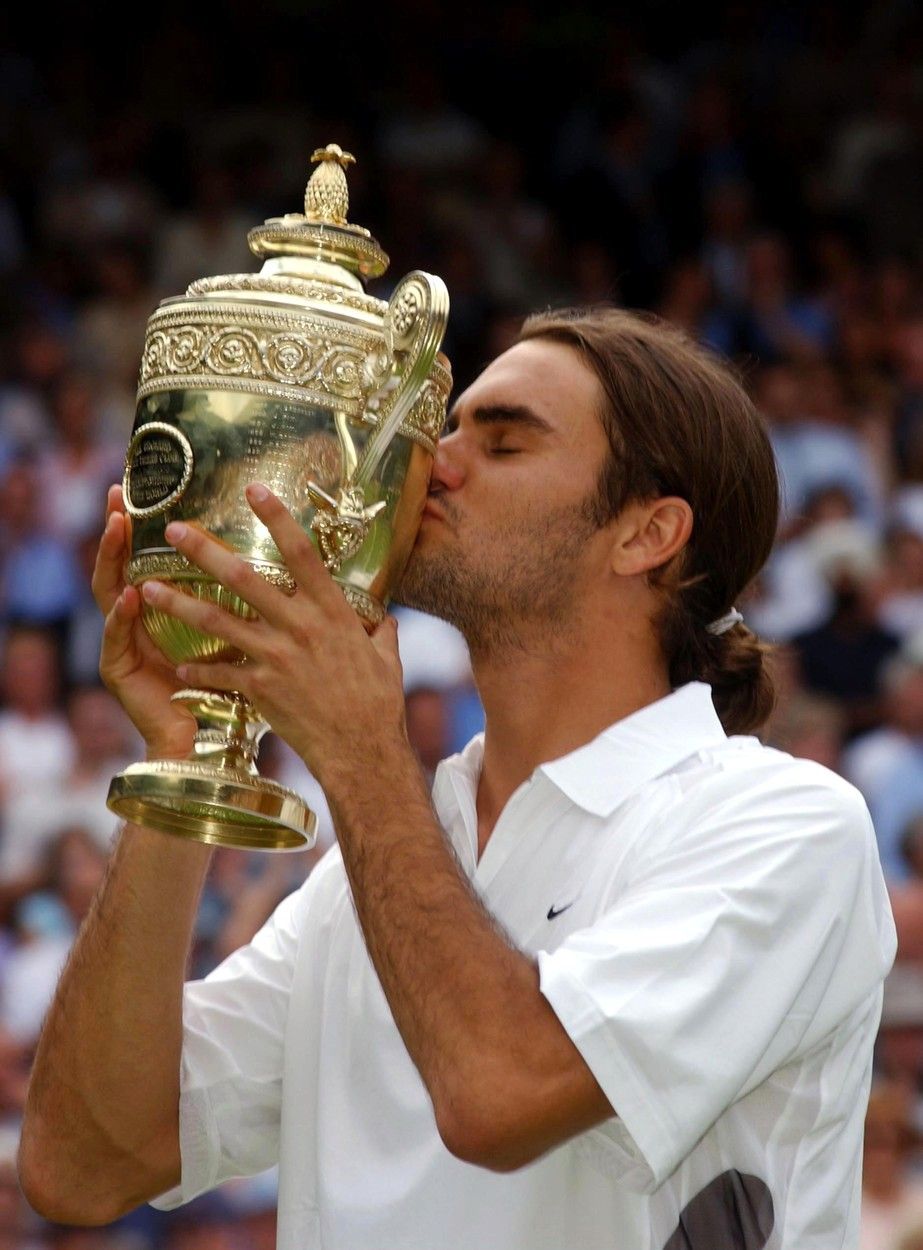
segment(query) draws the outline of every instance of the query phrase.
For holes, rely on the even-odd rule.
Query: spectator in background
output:
[[[301,882],[304,874],[293,875],[291,857],[284,855],[262,855],[220,846],[215,852],[204,889],[196,926],[193,975],[203,977],[235,950],[251,941],[282,899]]]
[[[887,782],[871,798],[869,805],[877,837],[884,870],[889,883],[899,883],[908,879],[909,869],[900,851],[913,826],[923,815],[923,769],[918,750],[909,755],[888,774]]]
[[[914,762],[923,770],[923,633],[905,642],[898,653],[883,666],[881,676],[883,695],[883,723],[877,728],[857,738],[845,752],[842,771],[847,778],[862,791],[867,801],[874,806],[889,787],[895,771]],[[886,868],[893,867],[892,856],[882,847]]]
[[[896,650],[900,641],[877,624],[870,582],[880,566],[875,542],[861,525],[845,520],[820,526],[811,538],[815,563],[830,587],[833,601],[829,616],[817,627],[793,638],[804,685],[810,690],[839,700],[844,712],[848,739],[879,724],[883,714],[878,678],[883,664]]]
[[[478,175],[482,193],[465,207],[465,199],[460,204],[460,224],[467,233],[478,257],[482,285],[494,302],[528,308],[562,297],[564,274],[559,279],[554,272],[554,224],[548,209],[526,194],[524,160],[518,148],[508,143],[494,143],[478,163]]]
[[[822,564],[827,536],[838,533],[838,523],[853,518],[854,508],[851,495],[839,485],[817,489],[805,502],[804,510],[790,525],[788,539],[777,544],[757,583],[750,590],[746,601],[748,620],[758,633],[776,642],[788,642],[796,635],[818,627],[830,614],[833,604],[832,591],[824,574]],[[843,533],[855,536],[855,542],[877,569],[875,554],[877,547],[873,535],[862,526],[849,525]]]
[[[767,421],[781,476],[782,494],[782,536],[789,535],[812,496],[834,485],[846,491],[852,500],[854,514],[874,527],[881,521],[884,484],[878,479],[875,460],[850,423],[841,381],[835,371],[827,367],[798,368],[781,362],[759,373],[753,398]]]
[[[135,389],[147,320],[157,301],[149,279],[149,247],[131,238],[124,238],[101,245],[95,265],[96,294],[81,310],[77,320],[75,337],[78,360],[86,368],[111,380],[112,385],[131,395]]]
[[[0,383],[0,471],[5,470],[15,457],[35,450],[48,436],[50,429],[49,394],[66,367],[68,351],[66,342],[62,335],[40,321],[30,319],[21,324],[9,344],[4,379]]]
[[[748,288],[748,246],[753,233],[752,191],[748,184],[738,179],[728,178],[716,182],[708,188],[704,197],[705,223],[700,255],[704,271],[709,278],[715,301],[722,309],[738,315],[745,306]]]
[[[831,311],[821,299],[798,292],[795,287],[793,262],[790,245],[779,234],[765,233],[751,240],[747,252],[747,289],[744,340],[738,347],[754,352],[760,359],[768,362],[790,360],[806,363],[819,361],[833,347],[835,328]]]
[[[923,494],[919,501],[908,492],[894,502],[891,522],[886,533],[886,561],[878,591],[878,620],[885,629],[901,638],[923,637],[923,505]]]
[[[451,724],[451,714],[445,691],[431,687],[419,686],[405,692],[406,724],[408,740],[415,751],[430,785],[433,781],[438,764],[450,754]]]
[[[899,469],[910,479],[919,483],[923,478],[923,318],[916,309],[916,315],[898,324],[893,335],[893,356],[900,384],[900,396],[895,434],[895,453]]]
[[[96,409],[97,385],[92,375],[68,372],[56,386],[52,405],[55,433],[54,441],[39,456],[37,462],[37,481],[42,517],[50,532],[73,548],[82,536],[99,527],[99,517],[105,514],[106,492],[110,483],[120,478],[124,459],[124,446],[107,440],[102,436],[101,423]]]
[[[906,831],[902,841],[901,850],[908,867],[912,879],[923,882],[923,812],[921,815],[912,820]]]
[[[651,159],[649,119],[634,91],[624,89],[611,92],[598,113],[599,138],[584,164],[572,175],[563,188],[561,213],[564,229],[570,239],[601,241],[614,253],[623,276],[624,291],[630,302],[649,302],[656,289],[656,272],[662,267],[667,247],[666,229],[660,215],[660,200],[655,191],[655,177]]]
[[[591,305],[599,303],[619,303],[619,287],[618,274],[610,251],[603,242],[596,240],[583,240],[570,247],[567,279],[571,285],[571,301],[577,305]],[[509,344],[516,340],[514,335]]]
[[[403,671],[405,694],[410,695],[416,690],[438,691],[442,697],[442,710],[446,718],[445,756],[460,751],[473,735],[484,728],[483,710],[472,680],[470,659],[466,643],[457,629],[445,622],[408,608],[398,607],[393,612],[399,623],[398,643]],[[434,723],[442,717],[431,705],[427,711],[425,699],[420,711],[427,724],[420,727],[427,739],[426,754],[432,754],[431,732]]]
[[[0,483],[0,621],[56,628],[60,634],[66,633],[71,617],[81,596],[81,576],[72,551],[67,544],[47,531],[43,519],[43,505],[35,466],[27,460],[18,460],[8,468]]]
[[[108,853],[119,822],[105,805],[111,777],[132,760],[138,749],[135,734],[117,701],[102,687],[85,687],[74,690],[68,698],[67,713],[73,756],[69,769],[58,780],[50,779],[45,785],[28,788],[9,798],[3,810],[2,835],[0,839],[0,884],[8,887],[38,875],[49,846],[66,826],[78,824],[88,832],[104,855]]]
[[[15,908],[13,930],[16,939],[13,949],[4,962],[0,979],[0,1028],[20,1049],[23,1054],[31,1056],[57,981],[73,942],[73,925],[61,901],[53,893],[36,891],[23,898]],[[14,1108],[18,1114],[23,1109],[21,1104]]]
[[[19,1044],[30,1049],[34,1048],[44,1016],[53,995],[59,974],[81,923],[86,915],[104,876],[107,858],[87,831],[74,825],[60,834],[48,853],[46,888],[32,893],[20,902],[16,911],[17,943],[4,961],[0,978],[0,1027]]]
[[[95,529],[82,536],[75,545],[76,564],[79,571],[79,583],[76,602],[69,618],[66,642],[65,669],[68,682],[75,685],[95,685],[99,679],[98,666],[103,630],[103,621],[93,598],[91,584],[98,540]]]
[[[189,211],[177,214],[167,221],[162,231],[156,251],[158,256],[155,284],[162,296],[182,295],[190,283],[202,276],[252,272],[258,264],[247,244],[247,233],[255,222],[237,207],[236,192],[229,170],[218,162],[209,162],[196,172],[194,180],[193,201]]]
[[[800,691],[789,699],[772,719],[766,738],[768,743],[798,758],[812,760],[834,771],[840,771],[841,754],[843,746],[844,716],[839,704],[835,700]]]
[[[439,177],[441,190],[473,165],[483,152],[485,139],[482,129],[476,121],[447,97],[445,85],[435,67],[427,58],[408,59],[401,97],[386,117],[380,135],[379,146],[388,168],[417,170],[431,177]]]
[[[729,332],[724,316],[714,308],[710,279],[703,265],[693,257],[678,264],[673,270],[668,280],[658,311],[661,316],[684,329],[694,339],[700,341],[717,351],[727,353]]]
[[[0,803],[4,806],[17,796],[40,787],[61,784],[73,766],[74,747],[69,726],[58,709],[59,683],[58,649],[53,634],[32,628],[19,627],[8,634],[3,651],[2,682],[4,705],[0,715]]]

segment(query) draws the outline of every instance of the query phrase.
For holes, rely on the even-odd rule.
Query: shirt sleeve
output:
[[[180,1111],[181,1183],[150,1204],[161,1209],[173,1209],[229,1179],[261,1172],[278,1162],[284,1039],[299,932],[299,917],[307,899],[307,886],[285,898],[250,944],[233,953],[204,980],[188,982],[184,990]]]
[[[595,924],[568,937],[555,951],[539,953],[541,989],[609,1099],[617,1117],[585,1135],[583,1146],[624,1187],[650,1193],[668,1177],[731,1104],[824,1038],[876,990],[895,954],[894,928],[867,808],[856,790],[811,764],[808,781],[777,779],[772,788],[728,788],[695,811],[695,799],[684,804],[676,826],[659,829],[624,895]]]

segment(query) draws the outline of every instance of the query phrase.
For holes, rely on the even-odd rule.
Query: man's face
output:
[[[455,403],[435,460],[429,498],[413,552],[397,595],[399,601],[450,621],[464,633],[473,652],[531,645],[541,637],[551,642],[579,612],[581,587],[598,567],[605,539],[598,513],[598,482],[608,455],[608,443],[598,415],[603,399],[600,383],[571,347],[539,338],[518,344],[496,359]]]

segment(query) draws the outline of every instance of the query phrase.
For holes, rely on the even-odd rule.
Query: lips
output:
[[[433,498],[429,498],[427,501],[422,513],[422,517],[431,517],[442,520],[445,520],[445,515],[435,502]]]

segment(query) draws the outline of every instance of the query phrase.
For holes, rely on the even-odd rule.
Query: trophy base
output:
[[[174,835],[210,844],[249,850],[308,850],[315,841],[317,818],[298,794],[268,779],[193,760],[157,760],[130,765],[112,780],[106,806],[124,819]]]
[[[259,741],[268,726],[248,701],[237,693],[185,688],[173,695],[171,700],[187,708],[197,722],[194,753],[186,759],[162,759],[132,764],[111,781],[106,806],[124,819],[171,834],[211,844],[249,850],[307,850],[315,843],[317,819],[300,795],[257,773],[255,762]]]

